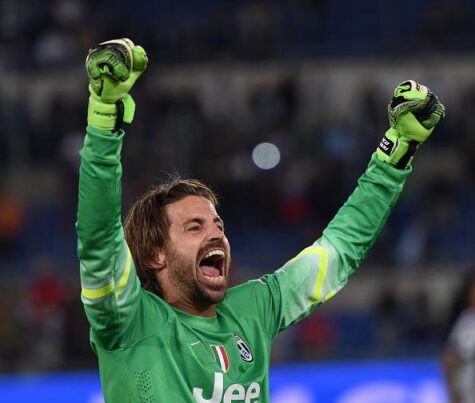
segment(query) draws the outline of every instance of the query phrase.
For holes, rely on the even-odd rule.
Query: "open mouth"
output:
[[[199,268],[202,275],[208,278],[214,278],[216,279],[224,277],[225,252],[220,249],[214,249],[207,252],[202,258],[199,263]]]

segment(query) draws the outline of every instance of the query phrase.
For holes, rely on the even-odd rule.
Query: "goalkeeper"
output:
[[[339,291],[358,267],[377,237],[399,196],[406,178],[410,174],[413,155],[444,115],[444,108],[435,95],[422,85],[408,80],[397,87],[388,108],[390,127],[370,161],[355,190],[323,232],[322,236],[275,272],[227,290],[232,256],[223,223],[216,210],[216,197],[210,189],[197,180],[174,179],[151,190],[135,202],[122,227],[121,218],[121,150],[124,138],[123,122],[131,123],[135,107],[129,92],[148,64],[145,50],[126,38],[102,43],[90,51],[86,61],[90,91],[87,132],[81,154],[77,227],[83,303],[91,328],[91,344],[98,357],[102,385],[106,402],[269,402],[269,362],[272,341],[280,331],[304,318]]]

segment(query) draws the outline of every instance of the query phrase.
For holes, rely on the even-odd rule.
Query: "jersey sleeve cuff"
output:
[[[412,171],[412,166],[410,165],[403,169],[399,169],[389,163],[380,160],[375,152],[373,154],[365,174],[365,176],[371,179],[375,182],[379,182],[391,188],[400,188],[403,186],[406,179]]]
[[[95,161],[110,164],[116,164],[120,162],[121,152],[123,140],[125,134],[123,130],[121,129],[117,132],[104,131],[88,125],[86,130],[87,132],[84,142],[84,146],[80,152],[81,156]]]

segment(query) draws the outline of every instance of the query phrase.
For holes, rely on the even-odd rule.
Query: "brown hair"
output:
[[[191,195],[205,197],[215,206],[218,204],[216,196],[212,190],[198,180],[175,177],[153,188],[140,197],[133,205],[126,218],[124,224],[125,238],[129,247],[136,267],[136,271],[143,288],[159,295],[161,294],[159,286],[156,282],[152,264],[156,251],[164,247],[168,239],[168,231],[170,223],[165,210],[165,206]]]

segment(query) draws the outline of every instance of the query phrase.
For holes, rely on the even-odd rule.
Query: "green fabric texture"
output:
[[[83,303],[91,328],[91,344],[98,357],[101,381],[106,402],[120,403],[124,402],[269,402],[269,364],[272,341],[279,332],[310,314],[314,308],[325,302],[339,291],[364,258],[381,230],[401,191],[405,180],[411,169],[399,170],[373,156],[367,170],[361,177],[355,190],[324,231],[322,236],[275,272],[229,289],[225,298],[217,307],[216,317],[207,318],[194,316],[173,308],[159,297],[142,289],[124,237],[121,221],[121,169],[120,154],[125,132],[111,133],[88,127],[81,158],[77,228]]]

